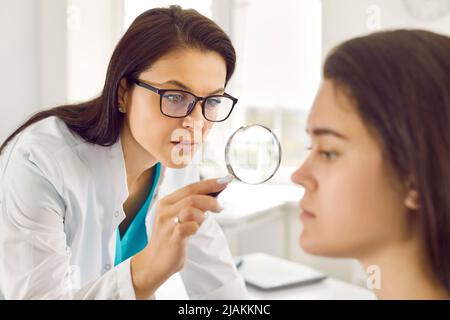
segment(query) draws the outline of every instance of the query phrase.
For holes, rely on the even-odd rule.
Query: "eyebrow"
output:
[[[314,128],[312,131],[312,135],[314,136],[318,136],[329,135],[345,140],[349,140],[349,138],[343,135],[336,131],[329,128]],[[311,134],[309,130],[307,128],[306,130],[307,134]]]
[[[188,86],[177,80],[170,80],[160,84],[162,84],[162,85],[166,84],[170,84],[178,87],[184,90],[192,92],[193,90],[188,87]],[[208,96],[218,94],[224,92],[225,90],[224,88],[220,88],[208,94]]]

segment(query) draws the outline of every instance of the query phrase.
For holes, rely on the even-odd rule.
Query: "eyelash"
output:
[[[335,151],[333,151],[319,150],[319,154],[324,157],[326,161],[331,161],[338,157],[339,155],[339,153]],[[306,148],[307,151],[312,151],[312,146]],[[329,158],[332,156],[334,156],[334,158],[332,159]]]

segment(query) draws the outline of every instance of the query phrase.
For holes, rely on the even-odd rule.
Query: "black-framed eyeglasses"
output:
[[[183,118],[191,114],[198,102],[201,101],[202,113],[205,119],[212,122],[221,122],[226,120],[230,115],[234,107],[239,100],[226,93],[222,95],[213,95],[204,97],[200,97],[188,91],[173,89],[160,89],[153,86],[138,79],[134,79],[134,83],[139,86],[149,90],[160,95],[160,110],[163,115],[173,118]]]

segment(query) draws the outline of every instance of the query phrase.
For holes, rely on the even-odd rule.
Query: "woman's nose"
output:
[[[194,107],[192,111],[188,116],[184,118],[183,125],[187,127],[196,128],[200,128],[200,129],[204,127],[204,122],[205,120],[203,116],[202,109],[201,101],[198,101]]]
[[[311,191],[317,188],[317,183],[315,179],[310,171],[309,164],[305,161],[297,170],[292,173],[291,177],[291,181],[296,184],[300,185],[305,188],[305,190]]]

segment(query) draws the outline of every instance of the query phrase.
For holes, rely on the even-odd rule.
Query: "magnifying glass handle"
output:
[[[234,178],[231,174],[230,174],[225,177],[218,180],[219,183],[223,183],[223,184],[231,182]],[[213,197],[217,197],[224,189],[221,190],[221,191],[210,193],[208,195]]]
[[[208,194],[208,195],[213,197],[217,197],[223,190],[220,191],[211,193]]]

